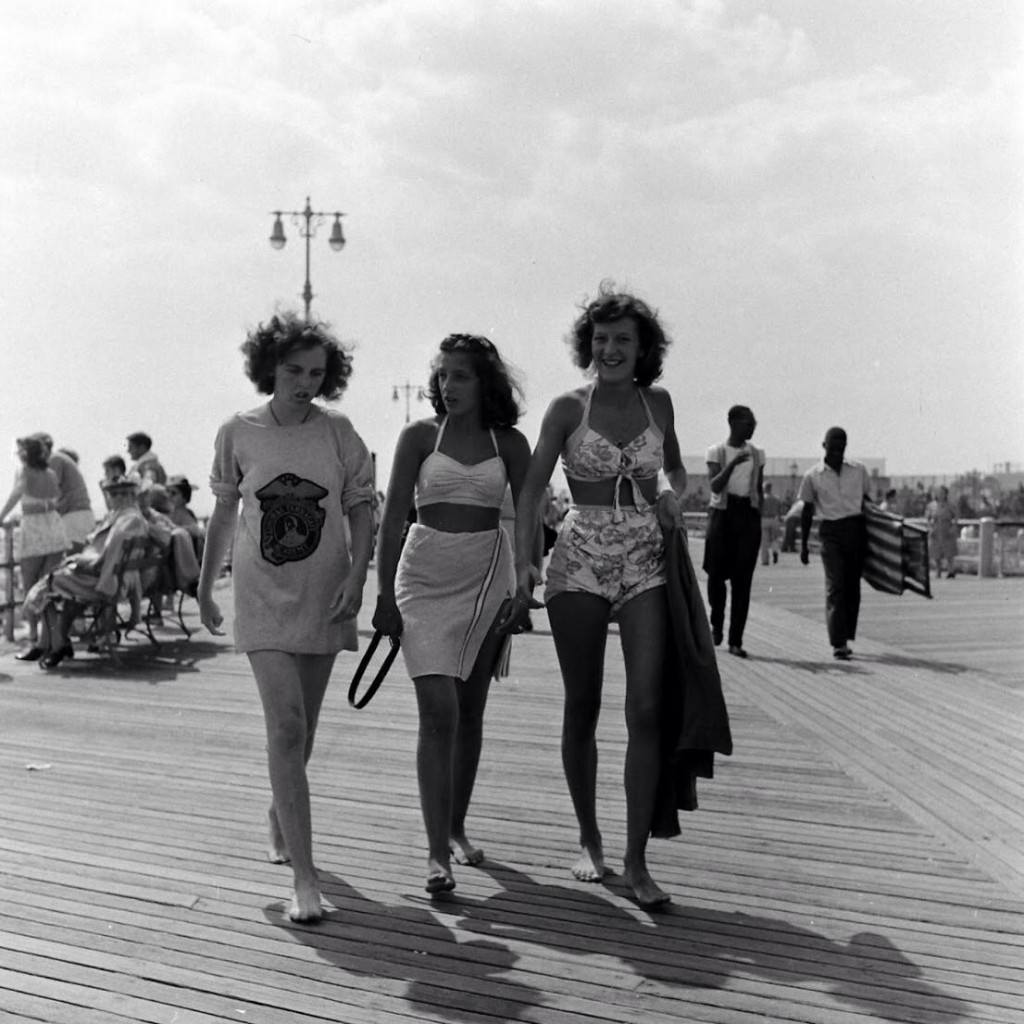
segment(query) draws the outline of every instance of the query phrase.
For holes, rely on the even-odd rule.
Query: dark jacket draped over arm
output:
[[[730,726],[709,624],[699,585],[682,531],[678,527],[665,533],[665,549],[670,626],[664,671],[662,699],[662,760],[655,807],[650,832],[654,837],[667,838],[680,834],[678,810],[697,810],[696,778],[713,778],[715,753],[729,755],[733,752]]]

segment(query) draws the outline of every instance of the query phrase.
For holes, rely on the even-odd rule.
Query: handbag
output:
[[[359,686],[384,634],[377,630],[374,634],[358,666],[348,691],[348,701],[351,706],[358,710],[366,706],[377,692],[398,654],[400,647],[400,639],[389,636],[390,648],[379,668],[362,696],[357,698]]]

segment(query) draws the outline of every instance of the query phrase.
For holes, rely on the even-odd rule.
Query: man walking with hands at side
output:
[[[761,540],[760,508],[763,491],[764,452],[749,442],[757,426],[755,416],[748,406],[734,405],[727,412],[729,434],[726,443],[710,446],[706,456],[710,493],[710,504],[703,567],[707,575],[707,586],[713,641],[717,647],[723,640],[728,583],[731,587],[731,602],[728,632],[728,651],[739,658],[748,657],[742,642],[749,608],[751,587]]]
[[[834,658],[848,661],[853,655],[848,643],[855,638],[860,602],[860,584],[866,553],[867,537],[863,503],[870,495],[868,474],[863,464],[844,459],[848,436],[842,427],[830,427],[825,436],[823,461],[804,475],[798,497],[804,501],[801,517],[801,563],[809,564],[808,540],[816,506],[821,520],[819,531],[826,584],[826,623]]]

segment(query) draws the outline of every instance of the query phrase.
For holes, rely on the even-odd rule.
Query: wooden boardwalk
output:
[[[604,887],[577,883],[567,873],[576,837],[559,762],[560,683],[542,613],[536,631],[515,641],[512,678],[493,688],[471,830],[489,854],[483,869],[458,868],[456,893],[430,902],[422,890],[422,838],[414,775],[415,709],[409,682],[396,670],[369,708],[357,714],[344,702],[353,656],[339,662],[312,767],[317,858],[331,910],[319,928],[299,928],[283,920],[290,871],[264,862],[262,824],[268,798],[260,711],[246,661],[209,636],[130,652],[120,668],[82,656],[48,675],[7,655],[0,659],[0,816],[0,1022],[268,1022],[609,1024],[613,1022],[1024,1022],[1024,580],[940,580],[935,602],[868,594],[856,660],[834,664],[824,638],[821,567],[801,568],[791,556],[757,575],[746,661],[721,657],[737,750],[700,789],[702,810],[684,817],[681,839],[651,842],[651,868],[675,899],[669,912],[652,916],[636,909],[615,876]],[[601,734],[600,790],[606,843],[614,864],[623,850],[621,663],[612,645]],[[993,617],[1006,627],[993,642]]]

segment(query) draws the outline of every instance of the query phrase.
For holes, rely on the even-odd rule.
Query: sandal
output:
[[[456,886],[455,880],[451,874],[442,871],[438,871],[429,875],[426,881],[425,888],[427,893],[433,895],[454,890]]]

